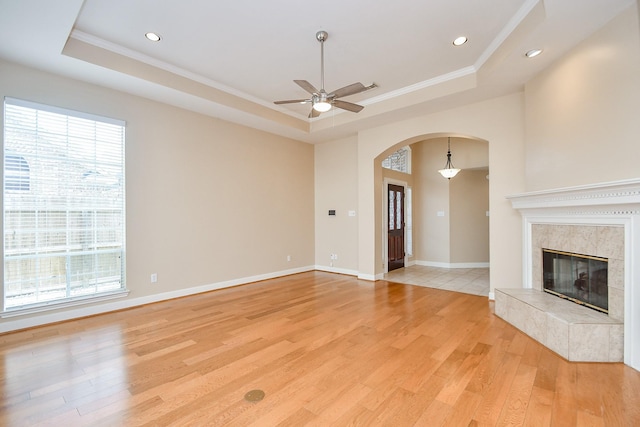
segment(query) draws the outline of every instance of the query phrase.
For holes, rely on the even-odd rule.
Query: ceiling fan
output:
[[[312,103],[312,108],[308,118],[318,117],[323,112],[329,111],[333,106],[356,113],[362,110],[364,107],[360,105],[338,99],[347,96],[352,95],[377,87],[375,83],[365,86],[359,82],[348,85],[329,93],[324,90],[324,43],[328,37],[327,31],[318,31],[315,38],[321,43],[321,86],[320,90],[316,89],[312,84],[305,80],[294,80],[295,83],[311,94],[311,98],[307,99],[285,100],[273,102],[277,104],[303,103],[301,104]]]

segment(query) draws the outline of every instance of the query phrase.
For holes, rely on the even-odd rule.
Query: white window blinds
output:
[[[3,311],[7,311],[121,292],[125,289],[124,274],[125,228],[124,141],[125,133],[124,122],[7,98],[5,102],[4,131],[4,214],[3,219],[4,241],[4,286]]]

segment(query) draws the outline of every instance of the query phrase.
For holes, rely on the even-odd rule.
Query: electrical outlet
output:
[[[287,261],[290,262],[291,260],[291,256],[289,255],[287,255]]]
[[[152,273],[150,277],[151,284],[152,283],[156,283],[157,281],[157,273]]]

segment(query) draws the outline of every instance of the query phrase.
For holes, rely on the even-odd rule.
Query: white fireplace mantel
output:
[[[559,209],[563,211],[573,208],[585,210],[593,213],[602,210],[614,215],[619,210],[640,213],[640,179],[595,184],[540,191],[507,196],[512,203],[512,207],[521,211],[537,211],[549,213]]]
[[[523,218],[523,288],[532,288],[533,267],[532,240],[532,225],[539,224],[594,225],[624,227],[624,363],[640,371],[640,179],[626,180],[532,192],[508,196],[513,208],[519,210]]]

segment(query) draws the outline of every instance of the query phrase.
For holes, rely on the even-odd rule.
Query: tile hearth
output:
[[[611,318],[605,314],[546,293],[539,290],[518,288],[520,289],[495,289],[495,309],[497,315],[558,354],[570,361],[593,362],[622,362],[624,354],[624,323]]]

